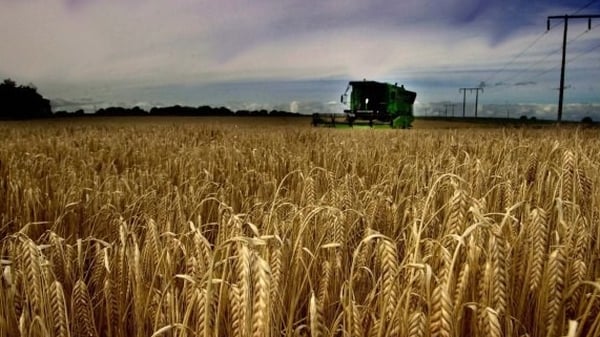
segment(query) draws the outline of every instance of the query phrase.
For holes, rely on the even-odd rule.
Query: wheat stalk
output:
[[[265,336],[451,336],[507,336],[552,337],[567,334],[568,319],[577,319],[578,327],[569,329],[569,336],[596,336],[600,328],[600,305],[597,296],[599,198],[595,197],[599,138],[594,130],[570,130],[566,124],[558,128],[527,129],[413,130],[402,133],[391,130],[342,130],[310,129],[290,120],[262,122],[250,119],[155,118],[130,120],[68,120],[57,123],[0,123],[0,271],[0,335],[47,336]]]

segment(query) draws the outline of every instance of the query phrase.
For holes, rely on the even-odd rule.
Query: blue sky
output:
[[[337,111],[343,109],[337,102],[348,80],[367,79],[402,83],[418,93],[415,111],[421,114],[439,113],[444,103],[463,101],[457,88],[483,85],[485,90],[480,96],[480,112],[489,115],[511,111],[544,117],[555,113],[559,80],[560,51],[563,26],[557,20],[546,33],[546,17],[551,15],[600,13],[600,1],[543,1],[407,0],[403,1],[381,0],[230,0],[226,1],[158,0],[0,0],[0,77],[9,77],[21,83],[34,83],[44,95],[52,99],[57,108],[73,109],[80,107],[91,109],[109,105],[142,106],[179,104],[194,105],[224,105],[233,108],[280,108],[308,113],[319,110]],[[576,118],[583,113],[600,113],[600,20],[595,19],[589,32],[586,21],[570,21],[569,34],[565,116]],[[471,94],[468,98],[471,109],[474,98]]]

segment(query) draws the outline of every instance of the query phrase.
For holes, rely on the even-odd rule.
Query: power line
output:
[[[554,49],[540,58],[531,62],[528,66],[521,70],[520,70],[518,74],[512,78],[513,83],[514,82],[544,62],[550,57],[559,53],[562,49],[562,47],[557,47],[559,48]],[[535,73],[529,77],[526,77],[523,81],[531,81],[540,77],[554,70],[558,69],[560,65],[556,65],[549,68],[547,68]],[[573,38],[569,39],[567,43],[572,43],[578,40],[583,36],[591,30],[585,30]],[[567,64],[582,55],[578,55],[571,59],[566,62]],[[590,50],[582,54],[584,54],[592,51],[600,47],[595,47]],[[600,25],[600,23],[591,27],[592,30]]]
[[[568,64],[573,61],[574,61],[580,57],[589,53],[599,48],[600,48],[600,44],[598,44],[590,49],[585,51],[578,54],[572,58],[568,60],[567,61],[566,63]]]
[[[554,49],[540,58],[529,63],[525,68],[521,69],[519,69],[519,73],[517,75],[510,77],[513,82],[518,78],[522,76],[534,68],[541,63],[545,61],[550,57],[560,52],[562,48],[560,47],[556,49]],[[577,35],[577,37],[572,40],[575,41],[581,37]],[[560,23],[555,27],[559,27],[565,23]],[[543,37],[549,31],[545,31]],[[503,68],[505,70],[508,65],[510,65],[511,64],[507,64],[507,66]],[[514,63],[514,61],[510,63]]]
[[[448,104],[444,104],[445,110],[445,117],[448,117],[448,107],[451,107],[452,109],[452,117],[454,117],[454,108],[456,104],[452,103],[446,103]]]
[[[530,76],[530,81],[538,78],[541,77],[541,76],[556,70],[560,67],[560,65],[556,65],[552,67],[542,71],[536,74],[531,77]]]
[[[518,78],[522,76],[537,66],[545,61],[550,57],[558,53],[562,50],[562,46],[552,50],[548,53],[547,53],[542,57],[538,59],[531,62],[528,66],[521,70],[519,72],[514,78],[513,76],[513,81]],[[590,30],[584,30],[584,31],[568,41],[568,43],[572,43],[576,41],[586,34]],[[594,26],[595,27],[598,25]]]
[[[489,82],[498,74],[502,72],[508,68],[508,66],[512,65],[515,61],[542,39],[548,32],[549,31],[544,31],[544,32],[536,37],[536,39],[531,42],[528,46],[515,56],[507,63],[500,69],[491,74],[487,79],[482,82],[486,83]]]
[[[560,68],[560,64],[553,66],[533,75],[528,79],[531,80],[536,79],[546,74],[556,70]],[[566,64],[568,64],[574,61],[582,56],[587,54],[595,50],[600,48],[600,44],[597,45],[587,50],[580,53],[566,61],[565,65]]]
[[[583,31],[574,38],[571,39],[566,42],[568,43],[572,43],[576,41],[591,30],[591,29],[587,29]],[[593,25],[592,29],[595,27],[598,25],[594,26]]]
[[[513,81],[519,78],[525,74],[526,73],[532,70],[535,66],[540,64],[544,62],[550,57],[560,52],[562,48],[552,50],[549,54],[548,52],[545,56],[532,62],[525,68],[519,71],[519,72],[516,76],[512,78],[514,80]]]
[[[528,45],[520,52],[511,59],[501,68],[492,73],[489,77],[484,80],[483,83],[487,83],[492,81],[498,74],[504,71],[518,59],[522,56],[535,45],[547,34],[549,30],[546,30],[539,35]],[[583,6],[578,9],[570,15],[574,15],[580,12],[599,0],[591,0]],[[584,32],[568,42],[573,42],[579,39],[579,38],[588,31],[584,31]],[[565,22],[562,22],[555,27],[558,27],[563,24]],[[547,55],[547,56],[542,59],[546,60],[550,55]],[[560,48],[556,52],[561,50]]]
[[[573,13],[571,14],[573,15],[577,14],[583,10],[587,8],[594,3],[598,1],[599,0],[594,0],[590,1],[586,4]]]
[[[573,15],[571,16],[566,15],[562,16],[548,16],[547,21],[547,29],[550,29],[550,20],[561,19],[564,23],[563,39],[562,48],[562,58],[561,65],[559,94],[558,109],[558,113],[557,120],[560,124],[562,118],[563,108],[564,89],[565,69],[565,65],[567,42],[567,36],[569,19],[588,19],[588,30],[592,29],[591,28],[591,22],[593,18],[600,18],[600,15]]]

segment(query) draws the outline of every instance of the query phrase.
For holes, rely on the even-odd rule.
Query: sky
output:
[[[108,106],[163,106],[176,104],[226,106],[233,109],[281,109],[304,113],[342,111],[345,107],[338,102],[349,81],[364,79],[404,84],[406,88],[418,92],[414,113],[424,115],[445,113],[445,104],[455,104],[455,114],[462,114],[462,87],[482,87],[478,107],[480,115],[525,115],[547,118],[555,117],[559,83],[563,20],[551,20],[551,30],[546,29],[547,17],[553,15],[600,14],[600,0],[515,0],[493,1],[461,0],[222,0],[0,0],[0,78],[10,78],[24,84],[33,83],[44,96],[51,99],[55,109],[73,110],[83,108],[89,111]],[[584,115],[600,116],[600,19],[592,20],[592,30],[587,30],[587,20],[570,20],[569,24],[564,118],[577,119]],[[467,94],[466,115],[473,115],[475,94]]]

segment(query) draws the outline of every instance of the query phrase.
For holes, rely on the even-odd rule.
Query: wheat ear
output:
[[[448,293],[447,286],[443,283],[435,287],[431,300],[431,310],[430,327],[431,337],[450,337],[452,330],[452,306],[451,299]]]
[[[408,336],[415,337],[426,337],[426,325],[427,321],[424,312],[418,311],[411,314],[409,318],[408,325]]]
[[[253,272],[252,277],[254,293],[252,311],[252,337],[268,337],[270,330],[270,300],[269,296],[270,290],[270,272],[268,263],[256,254],[253,258],[252,270]]]
[[[68,317],[66,306],[65,298],[62,286],[58,281],[54,281],[50,287],[50,300],[51,314],[52,312],[54,327],[53,325],[54,333],[54,337],[69,337],[70,335]]]
[[[92,305],[89,293],[86,285],[83,280],[79,279],[75,284],[73,289],[71,309],[72,324],[73,326],[72,331],[74,336],[98,337],[94,320]]]
[[[382,295],[384,306],[384,313],[386,320],[391,321],[393,317],[394,311],[398,301],[397,278],[399,272],[397,252],[395,245],[391,240],[384,239],[378,241],[378,251],[380,258],[381,267],[383,275],[383,290]]]
[[[548,330],[548,335],[552,336],[553,331],[556,327],[557,319],[559,316],[561,308],[563,296],[563,290],[565,283],[565,279],[566,259],[562,248],[558,248],[550,254],[544,279],[545,290],[544,294],[546,297],[545,316],[546,318],[545,323]]]
[[[542,278],[543,265],[546,253],[549,232],[546,217],[546,212],[540,208],[536,208],[531,212],[529,224],[530,228],[530,237],[532,240],[532,247],[529,259],[530,263],[529,268],[529,289],[533,292],[537,290],[541,282]]]

